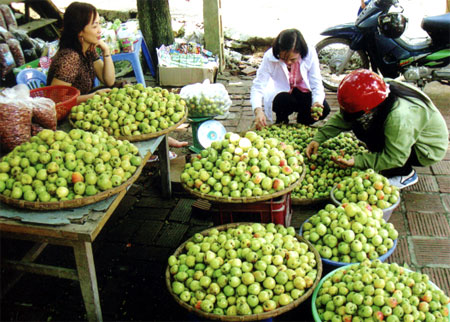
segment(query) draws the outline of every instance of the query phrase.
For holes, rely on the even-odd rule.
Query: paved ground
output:
[[[164,273],[168,256],[185,240],[192,235],[213,225],[213,213],[191,210],[194,200],[174,185],[174,197],[169,200],[161,199],[157,167],[149,165],[128,193],[93,245],[100,296],[104,319],[108,321],[125,321],[140,320],[164,321],[199,320],[191,316],[172,299],[166,288]],[[443,161],[431,167],[419,168],[420,180],[418,184],[402,192],[401,204],[390,219],[400,233],[398,248],[388,261],[408,265],[413,269],[427,273],[436,284],[450,294],[450,152]],[[14,288],[1,299],[0,320],[5,321],[33,320],[40,321],[65,320],[70,321],[86,319],[79,285],[73,281],[26,274]],[[252,77],[236,77],[225,74],[219,77],[219,81],[225,84],[232,99],[231,117],[223,122],[228,130],[240,132],[249,128],[253,119],[249,101],[249,89]],[[51,246],[38,259],[39,263],[57,264],[74,267],[73,256],[62,251],[62,247]],[[294,310],[275,319],[281,321],[311,321],[310,302],[307,301]],[[1,238],[1,256],[20,256],[30,244]],[[298,229],[303,221],[319,209],[320,205],[307,207],[295,206],[291,224]],[[450,123],[450,99],[440,99],[443,90],[438,88],[437,100],[446,119]],[[181,139],[191,140],[190,130],[172,134]],[[327,98],[335,112],[337,108],[335,94],[328,93]],[[10,275],[2,270],[1,281],[5,282]],[[176,149],[178,155],[189,152],[184,149]]]

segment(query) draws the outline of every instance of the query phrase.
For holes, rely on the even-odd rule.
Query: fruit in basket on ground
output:
[[[337,262],[360,262],[367,258],[373,260],[385,254],[392,248],[394,244],[393,240],[397,239],[398,235],[397,231],[391,223],[386,223],[382,217],[383,213],[381,209],[373,208],[365,202],[349,203],[337,207],[331,204],[327,204],[324,208],[314,215],[303,225],[302,232],[303,236],[315,246],[323,258]]]
[[[348,266],[331,274],[331,276],[324,280],[318,292],[314,303],[321,321],[364,321],[368,319],[372,321],[448,321],[449,317],[448,307],[450,298],[441,290],[430,284],[428,275],[409,271],[395,263],[389,264],[378,261],[369,262],[367,260],[359,264]]]
[[[69,119],[76,128],[94,132],[97,130],[103,130],[116,137],[125,136],[133,136],[154,133],[161,131],[179,122],[185,116],[186,102],[177,94],[172,93],[165,89],[148,87],[144,88],[139,84],[134,85],[127,85],[122,89],[114,88],[110,92],[95,96],[86,102],[73,107]]]
[[[305,163],[306,175],[301,184],[293,190],[292,197],[296,199],[311,199],[328,198],[331,190],[335,185],[339,181],[345,176],[351,175],[353,168],[343,169],[331,160],[332,156],[342,155],[342,151],[346,158],[359,153],[366,151],[361,142],[356,139],[351,133],[341,133],[337,137],[332,138],[321,144],[317,155],[313,155],[311,159],[305,158]],[[303,153],[308,143],[312,140],[317,128],[307,126],[299,124],[281,125],[276,124],[256,132],[261,136],[265,138],[275,138],[282,142],[289,145]],[[288,165],[294,167],[293,162],[296,161],[288,159]]]
[[[379,174],[375,173],[371,168],[365,171],[355,171],[349,176],[345,178],[336,185],[336,187],[333,191],[333,195],[338,202],[344,203],[362,201],[367,201],[372,206],[384,209],[389,207],[398,201],[400,194],[396,186],[391,186],[387,178]]]
[[[253,223],[254,224],[242,224],[220,231],[214,228],[204,233],[197,233],[186,243],[184,248],[181,252],[168,258],[171,290],[182,301],[206,313],[212,313],[222,315],[246,315],[272,311],[279,307],[288,305],[300,297],[312,287],[318,276],[316,257],[306,242],[299,241],[295,236],[295,229],[291,227],[286,228],[282,225]]]
[[[108,135],[103,130],[92,133],[73,128],[68,134],[61,131],[44,130],[25,143],[17,147],[11,152],[0,160],[0,193],[10,198],[44,202],[66,200],[92,195],[119,185],[133,175],[142,160],[138,155],[139,149],[127,141],[120,141]],[[109,156],[104,154],[109,152]]]
[[[205,194],[209,194],[218,197],[249,197],[275,193],[283,190],[296,182],[300,177],[303,171],[303,156],[290,145],[280,144],[277,139],[271,138],[265,140],[254,132],[248,132],[246,138],[234,133],[228,132],[223,140],[202,151],[186,164],[181,176],[182,182],[191,187],[193,182],[193,188]],[[255,142],[262,142],[262,146],[258,149]],[[293,167],[287,165],[290,158]]]

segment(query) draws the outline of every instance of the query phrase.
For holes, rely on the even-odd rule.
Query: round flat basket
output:
[[[301,184],[302,181],[305,174],[305,170],[304,170],[297,181],[292,184],[288,187],[280,191],[276,192],[272,194],[268,194],[259,196],[245,197],[240,197],[236,198],[230,197],[218,197],[200,192],[189,187],[183,183],[183,187],[190,193],[195,196],[200,198],[205,199],[219,203],[251,203],[269,200],[277,197],[281,196],[290,192],[294,189]]]
[[[392,204],[390,207],[383,209],[382,208],[383,214],[383,219],[387,222],[388,222],[395,208],[396,209],[400,203],[400,197],[399,197],[396,203]],[[330,197],[331,199],[336,206],[341,206],[339,205],[343,204],[334,197],[334,192],[336,188],[336,186],[331,190]]]
[[[124,136],[113,136],[117,139],[122,140],[127,140],[130,142],[146,141],[169,133],[173,131],[182,124],[186,121],[187,117],[187,109],[182,119],[177,123],[173,125],[166,129],[157,132],[138,135]],[[69,122],[72,127],[73,128],[77,128],[72,120],[69,120]]]
[[[34,89],[30,90],[30,96],[34,98],[39,97],[43,97],[51,99],[55,102],[55,107],[58,121],[62,120],[69,114],[72,107],[76,105],[77,97],[80,95],[80,91],[74,87],[61,85],[53,85]]]
[[[313,317],[315,322],[322,322],[321,317],[320,319],[319,313],[316,306],[316,300],[319,293],[324,282],[329,279],[337,272],[341,270],[346,269],[346,267],[342,267],[335,269],[323,277],[317,286],[313,293],[311,302],[312,312]],[[439,287],[430,281],[428,282],[434,289],[439,290]],[[403,269],[406,271],[411,273],[414,272],[406,268]],[[449,311],[450,311],[450,302],[447,306]]]
[[[322,262],[323,262],[324,268],[333,268],[345,266],[350,265],[356,263],[351,263],[335,261],[330,260],[325,258],[321,258]],[[396,239],[395,238],[393,247],[392,247],[384,254],[377,258],[379,261],[384,262],[388,257],[392,255],[395,250],[397,246],[398,240]],[[299,230],[299,235],[303,237],[302,231],[303,233],[303,225],[309,221],[309,219],[307,219],[301,226]]]
[[[33,202],[6,197],[0,194],[0,202],[16,207],[26,209],[42,211],[76,208],[84,206],[98,202],[108,198],[111,196],[119,193],[137,180],[146,162],[142,162],[140,166],[136,170],[134,174],[125,182],[119,186],[113,188],[99,193],[92,196],[83,197],[83,198],[69,200],[54,202]]]
[[[315,249],[309,242],[302,237],[297,235],[296,239],[307,244],[310,251],[314,253],[317,265],[317,276],[312,286],[300,297],[289,304],[278,308],[272,311],[266,312],[259,314],[230,316],[207,313],[184,302],[173,292],[171,285],[172,280],[169,265],[166,270],[166,284],[169,291],[177,303],[189,311],[194,313],[207,320],[234,321],[254,321],[272,318],[287,312],[295,308],[311,296],[314,290],[318,285],[322,275],[322,266],[318,252]],[[207,236],[209,231],[212,229],[217,229],[220,231],[236,227],[240,225],[249,225],[253,223],[239,222],[241,223],[232,223],[219,226],[213,227],[201,232],[202,235]],[[189,239],[177,248],[173,255],[177,256],[184,253],[186,244],[191,240]]]

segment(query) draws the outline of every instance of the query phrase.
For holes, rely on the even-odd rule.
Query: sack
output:
[[[224,85],[219,83],[210,84],[210,82],[207,78],[203,83],[198,83],[185,86],[180,90],[180,96],[186,101],[188,108],[189,117],[201,117],[222,115],[228,112],[232,102]]]
[[[17,28],[18,25],[15,17],[11,9],[8,5],[4,4],[0,5],[0,11],[2,12],[3,16],[3,17],[8,28],[8,30],[10,30],[14,28]]]
[[[29,88],[25,85],[21,84],[11,88],[7,88],[2,92],[3,96],[0,96],[0,145],[4,150],[9,151],[13,150],[17,146],[30,140],[31,136],[31,129],[32,109],[24,103],[24,102],[28,94],[29,97]]]
[[[21,47],[20,42],[16,39],[10,39],[6,41],[13,56],[15,61],[16,66],[19,67],[25,64],[25,57]]]
[[[0,10],[0,27],[6,29],[7,29],[7,26],[2,13]]]
[[[0,43],[0,77],[3,78],[16,67],[15,61],[13,56],[9,48],[8,44],[4,43]]]
[[[49,98],[41,97],[29,98],[30,105],[32,108],[32,121],[37,124],[47,129],[56,130],[57,122],[57,115],[55,107],[55,102]]]

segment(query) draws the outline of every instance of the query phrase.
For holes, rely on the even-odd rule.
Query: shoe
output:
[[[418,176],[415,170],[413,169],[411,173],[409,175],[405,176],[397,176],[389,178],[388,179],[390,184],[397,187],[398,189],[402,189],[412,185],[418,182]]]

